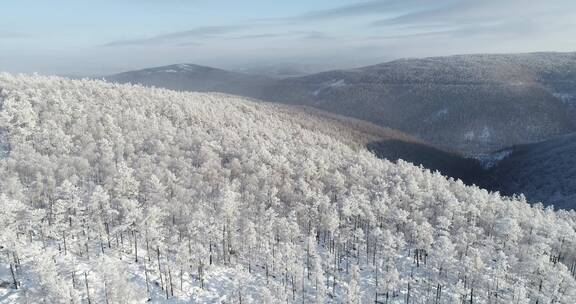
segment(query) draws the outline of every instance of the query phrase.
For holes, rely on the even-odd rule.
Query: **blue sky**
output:
[[[185,62],[228,68],[256,65],[290,64],[315,64],[320,66],[345,67],[369,64],[405,57],[418,57],[468,53],[492,53],[546,51],[576,51],[576,0],[307,0],[276,1],[268,0],[104,0],[95,1],[73,0],[7,0],[0,3],[0,71],[90,75],[102,75],[130,69]]]

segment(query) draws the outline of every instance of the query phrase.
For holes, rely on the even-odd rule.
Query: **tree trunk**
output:
[[[63,233],[63,240],[64,250],[64,254],[67,255],[67,250],[66,235],[65,231],[61,232]]]
[[[212,244],[210,241],[209,248],[209,265],[212,265],[213,261],[212,254]]]
[[[379,266],[375,265],[375,286],[376,300],[378,296],[378,289],[379,285],[378,276],[378,267]]]
[[[107,285],[105,281],[104,282],[104,286],[105,302],[107,304],[109,304],[107,289]]]
[[[40,231],[43,247],[44,250],[46,250],[46,244],[45,240],[44,233],[43,229],[41,227]]]
[[[101,251],[103,255],[104,253],[104,246],[103,244],[101,232],[99,232],[99,236]]]
[[[291,283],[292,287],[293,301],[295,301],[295,295],[296,287],[294,283],[294,275],[291,275]]]
[[[87,277],[87,273],[85,271],[84,273],[85,279],[85,283],[87,298],[88,304],[91,304],[91,302],[89,290],[89,285]]]
[[[150,290],[149,289],[149,280],[148,275],[147,264],[146,262],[144,263],[145,269],[145,280],[147,293],[149,294]]]
[[[437,285],[437,287],[435,303],[440,303],[441,299],[442,287],[439,282]]]
[[[138,251],[137,240],[137,236],[135,232],[133,231],[132,230],[134,241],[135,257],[135,262],[138,263]]]
[[[204,289],[204,268],[202,262],[200,262],[199,267],[200,269],[199,273],[200,277],[201,289]]]
[[[146,246],[148,261],[149,263],[151,260],[150,256],[149,241],[148,237],[146,234]]]
[[[107,221],[105,224],[105,229],[107,236],[108,249],[109,248],[111,248],[110,234],[109,229],[109,225]]]
[[[160,251],[158,246],[157,249],[157,255],[158,269],[160,280],[162,290],[164,287],[164,285],[162,275],[161,267],[160,256]]]
[[[174,295],[173,290],[173,284],[171,272],[171,268],[168,266],[169,283],[170,285],[170,294],[173,296]]]
[[[308,280],[310,280],[310,248],[309,243],[307,247],[307,251],[306,258],[307,258],[306,262],[307,276]]]
[[[410,300],[410,295],[411,289],[410,282],[408,282],[407,292],[406,303],[407,304],[409,304]]]
[[[165,289],[166,300],[167,299],[169,299],[169,291],[167,286]]]
[[[18,289],[18,284],[15,274],[14,267],[12,263],[10,263],[10,269],[13,281],[14,289]]]
[[[222,248],[223,260],[225,266],[226,264],[227,258],[226,240],[226,236],[225,238],[226,232],[226,226],[223,226],[222,229]]]
[[[86,236],[86,240],[85,244],[86,254],[88,260],[90,259],[89,250],[89,240],[90,242],[89,236]]]

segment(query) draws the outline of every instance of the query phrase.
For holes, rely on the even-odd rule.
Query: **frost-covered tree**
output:
[[[107,257],[104,257],[98,264],[102,272],[101,287],[102,298],[95,302],[116,303],[140,303],[144,297],[146,291],[142,288],[143,286],[136,284],[131,284],[132,279],[129,271],[125,264],[116,259]]]
[[[353,304],[357,304],[362,303],[362,296],[360,288],[360,281],[359,283],[360,277],[360,271],[358,266],[353,264],[352,268],[350,281],[348,282],[347,291],[347,298],[346,303]]]

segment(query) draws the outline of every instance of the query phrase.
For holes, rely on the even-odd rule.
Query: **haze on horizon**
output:
[[[35,0],[20,0],[2,4],[0,11],[0,71],[74,75],[101,75],[139,68],[184,62],[227,68],[293,63],[335,67],[347,67],[371,64],[404,57],[419,57],[471,53],[499,53],[576,50],[576,2],[569,0],[538,1],[532,0],[489,0],[481,1],[447,0],[357,1],[353,0],[281,1],[251,0],[240,1],[210,0],[121,0],[82,1],[64,0],[45,1]]]

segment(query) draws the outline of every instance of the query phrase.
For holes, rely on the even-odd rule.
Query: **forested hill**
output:
[[[111,81],[128,82],[189,91],[214,91],[238,94],[281,103],[306,105],[339,114],[360,119],[404,132],[443,149],[471,154],[492,152],[509,146],[545,140],[558,135],[576,132],[576,53],[530,53],[526,54],[484,54],[398,60],[361,68],[329,71],[305,76],[280,79],[230,72],[191,65],[173,65],[114,75],[105,78]]]
[[[555,136],[576,131],[576,53],[533,53],[529,54],[464,55],[416,59],[404,59],[356,69],[325,72],[302,77],[285,79],[275,84],[262,98],[267,100],[310,105],[326,110],[358,118],[405,132],[440,147],[472,154],[490,152],[513,145],[545,140]]]
[[[575,303],[576,213],[531,206],[520,197],[508,199],[402,162],[393,163],[376,158],[355,139],[361,131],[347,132],[343,122],[301,111],[222,94],[186,93],[93,81],[37,76],[13,76],[0,73],[0,126],[8,149],[0,161],[0,281],[0,303],[135,303],[169,301],[177,303],[368,303],[376,300],[387,303]]]

